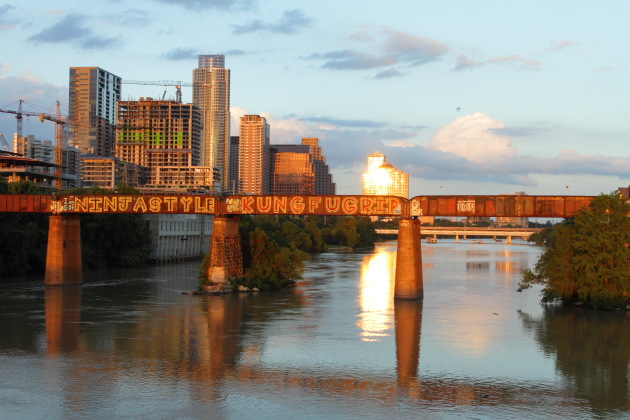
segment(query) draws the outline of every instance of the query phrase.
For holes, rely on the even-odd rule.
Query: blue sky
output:
[[[238,116],[257,113],[269,119],[272,143],[296,143],[302,137],[319,137],[340,194],[358,194],[368,153],[383,152],[390,163],[410,174],[410,195],[439,194],[502,194],[524,191],[530,194],[597,194],[630,185],[630,121],[627,104],[630,67],[630,2],[619,0],[581,1],[471,1],[467,0],[425,1],[320,0],[316,2],[241,0],[152,0],[83,2],[79,0],[0,2],[0,109],[17,109],[17,100],[27,101],[24,110],[53,112],[58,99],[67,113],[68,68],[72,66],[98,66],[127,80],[191,80],[198,54],[226,54],[226,67],[231,68],[232,133],[238,133]],[[175,96],[173,87],[123,85],[123,98]],[[24,121],[24,132],[45,139],[53,138],[53,125],[30,118]],[[9,140],[15,130],[15,117],[0,113],[0,132]],[[185,103],[191,100],[190,88],[182,88]]]

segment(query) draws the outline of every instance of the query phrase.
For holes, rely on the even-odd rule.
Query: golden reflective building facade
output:
[[[362,195],[390,195],[408,198],[408,174],[397,169],[389,163],[388,163],[384,154],[377,152],[367,157],[367,170],[362,177]]]
[[[270,128],[265,118],[258,115],[246,115],[240,118],[240,132],[238,149],[239,159],[239,193],[244,194],[270,194]]]
[[[225,68],[225,57],[221,54],[213,55],[198,55],[198,68],[193,70],[193,103],[201,109],[202,125],[200,147],[200,165],[217,168],[224,189],[228,188],[229,144],[230,120],[230,70]]]
[[[332,182],[332,178],[318,142],[319,138],[303,138],[300,145],[271,145],[271,193],[277,195],[335,195],[337,186]]]

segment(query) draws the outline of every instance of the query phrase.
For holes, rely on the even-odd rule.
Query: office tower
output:
[[[306,145],[274,145],[270,147],[271,153],[271,194],[278,195],[311,195],[315,193],[315,184],[314,157],[310,152],[310,146]]]
[[[199,55],[199,68],[193,70],[193,103],[202,110],[201,157],[201,166],[213,166],[218,169],[221,175],[223,189],[229,188],[229,168],[228,147],[230,128],[229,129],[230,115],[230,70],[224,67],[224,55]]]
[[[332,180],[332,175],[329,171],[329,167],[325,161],[325,157],[322,153],[322,149],[319,145],[319,138],[301,138],[302,145],[308,145],[310,148],[310,152],[313,156],[315,179],[314,194],[319,195],[336,195],[336,185]]]
[[[238,175],[239,167],[238,163],[239,155],[239,136],[231,136],[229,142],[229,149],[228,154],[229,158],[228,171],[228,187],[223,190],[230,194],[234,194],[238,193]]]
[[[141,98],[137,101],[119,101],[117,123],[119,127],[117,133],[116,156],[123,161],[149,167],[149,185],[159,187],[204,188],[214,191],[213,167],[199,166],[201,119],[200,110],[192,104],[185,104],[168,100],[154,100],[150,98]]]
[[[388,163],[384,155],[378,152],[367,157],[367,171],[363,174],[362,191],[362,195],[390,195],[408,198],[408,174],[396,169],[395,167]]]
[[[300,145],[271,145],[271,194],[299,195],[335,195],[335,186],[318,142],[318,138],[303,138]]]
[[[270,130],[265,118],[255,115],[246,115],[240,118],[239,157],[239,193],[252,194],[269,194],[270,188]]]
[[[115,141],[116,101],[120,100],[121,86],[121,78],[97,67],[70,67],[69,97],[69,119],[71,123],[67,125],[70,146],[76,147],[83,154],[88,154],[100,156],[113,156]]]

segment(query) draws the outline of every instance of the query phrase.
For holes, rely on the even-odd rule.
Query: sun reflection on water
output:
[[[376,253],[365,256],[361,268],[359,303],[361,311],[357,325],[361,330],[360,336],[363,341],[379,341],[381,337],[390,336],[387,332],[393,324],[393,294],[396,252],[376,248]]]

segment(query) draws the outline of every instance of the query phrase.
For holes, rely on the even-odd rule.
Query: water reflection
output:
[[[3,367],[3,385],[0,389],[1,417],[20,419],[109,418],[386,418],[396,416],[408,418],[622,418],[628,414],[629,315],[558,308],[542,312],[537,294],[516,294],[518,275],[512,267],[532,265],[539,251],[524,247],[506,253],[490,243],[481,254],[467,255],[465,245],[443,241],[422,257],[435,268],[425,271],[428,296],[422,301],[393,301],[394,245],[379,245],[373,253],[321,254],[309,261],[305,280],[295,289],[274,293],[207,297],[181,294],[196,287],[196,263],[110,272],[107,277],[72,288],[44,288],[39,284],[0,288],[0,363]]]
[[[537,340],[543,351],[549,356],[556,356],[556,370],[564,376],[573,386],[578,397],[587,400],[592,411],[598,415],[609,413],[612,408],[626,414],[630,405],[629,396],[630,330],[630,316],[621,312],[599,312],[577,308],[557,307],[546,307],[541,317],[534,317],[524,313],[520,313],[521,320],[526,329],[534,332]]]
[[[520,272],[524,270],[526,266],[526,263],[524,266],[524,264],[520,262],[508,261],[497,261],[495,265],[495,267],[497,271],[509,272]]]
[[[470,262],[467,262],[466,265],[467,270],[489,270],[490,268],[490,263],[487,261],[474,261]]]
[[[395,301],[394,307],[396,328],[395,326],[396,348],[397,374],[399,385],[405,386],[409,386],[416,377],[418,370],[419,359],[422,316],[422,301],[410,300]]]
[[[75,350],[78,346],[79,340],[79,331],[81,307],[82,286],[69,286],[67,287],[47,287],[45,290],[45,308],[47,353],[51,355]]]
[[[365,256],[361,265],[359,300],[361,311],[357,325],[361,330],[361,340],[366,341],[379,341],[381,337],[389,335],[386,331],[391,328],[392,318],[393,293],[396,253],[381,247],[376,249],[375,253]]]

